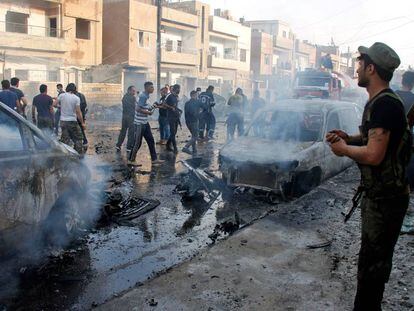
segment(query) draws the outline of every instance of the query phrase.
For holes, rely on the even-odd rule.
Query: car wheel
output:
[[[307,193],[319,185],[321,181],[322,172],[320,168],[316,167],[306,172],[302,172],[296,175],[295,181],[293,187],[293,195],[296,196],[300,196],[306,193]]]

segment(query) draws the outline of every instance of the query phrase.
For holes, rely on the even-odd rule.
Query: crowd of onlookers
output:
[[[48,96],[48,86],[42,83],[39,88],[39,94],[34,97],[32,101],[32,111],[31,115],[33,123],[39,128],[52,135],[59,136],[59,128],[61,132],[60,140],[68,145],[72,141],[75,149],[79,154],[83,154],[88,142],[85,132],[85,118],[87,111],[87,105],[85,96],[78,91],[74,83],[69,83],[64,91],[62,84],[57,84],[57,97]],[[15,77],[10,80],[5,80],[1,81],[2,89],[0,93],[0,102],[1,102],[27,119],[27,113],[28,99],[19,88],[19,79]]]
[[[149,103],[150,96],[154,91],[154,86],[152,82],[145,82],[143,91],[138,93],[135,86],[130,86],[122,100],[122,126],[116,146],[117,153],[121,151],[122,144],[127,136],[127,142],[126,146],[129,164],[135,165],[136,155],[141,146],[143,138],[147,142],[153,165],[163,163],[158,159],[155,147],[155,142],[149,123],[149,117],[154,113],[155,109],[159,110],[158,118],[160,137],[159,144],[164,145],[167,151],[178,153],[176,138],[178,129],[181,124],[183,112],[185,123],[191,135],[190,139],[181,150],[192,155],[197,155],[197,142],[214,139],[216,120],[213,107],[215,106],[214,87],[210,85],[203,93],[200,87],[190,92],[190,98],[184,103],[184,111],[178,106],[181,87],[177,84],[171,86],[167,85],[160,90],[160,96],[159,102]],[[248,100],[239,87],[234,94],[229,98],[227,104],[229,109],[226,122],[227,128],[227,140],[233,140],[236,130],[239,136],[244,134],[244,116],[248,108]],[[255,90],[250,106],[251,111],[256,111],[265,106],[265,102],[260,96],[259,92]]]

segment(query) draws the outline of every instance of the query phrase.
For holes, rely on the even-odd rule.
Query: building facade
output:
[[[5,0],[0,2],[0,56],[2,64],[0,74],[7,79],[16,76],[23,82],[28,81],[35,84],[42,82],[59,82],[66,83],[71,82],[80,83],[82,78],[81,72],[87,67],[102,63],[102,0],[84,0],[80,1],[58,0],[41,0],[27,1],[15,0],[11,1]]]

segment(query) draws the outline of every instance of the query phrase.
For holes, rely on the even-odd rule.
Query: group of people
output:
[[[122,125],[116,146],[117,153],[121,151],[122,144],[127,136],[126,147],[129,161],[131,165],[135,163],[137,152],[140,148],[143,137],[147,142],[153,164],[159,164],[155,148],[155,141],[148,123],[148,119],[156,109],[160,110],[158,118],[160,137],[159,144],[165,145],[167,151],[178,153],[176,138],[178,128],[181,124],[181,116],[183,112],[178,106],[181,87],[177,84],[171,86],[167,85],[160,90],[160,100],[152,105],[148,103],[150,96],[154,91],[154,86],[152,82],[146,82],[142,93],[138,92],[135,86],[130,86],[122,100]],[[190,139],[182,149],[183,152],[193,155],[197,154],[197,141],[213,140],[217,121],[213,109],[215,105],[214,86],[209,86],[203,93],[200,87],[190,92],[190,99],[184,105],[185,123],[191,135]],[[233,140],[237,129],[238,137],[244,134],[244,116],[247,111],[248,101],[241,88],[237,88],[234,94],[227,101],[228,111],[226,123],[227,127],[227,141]],[[255,91],[251,103],[252,112],[259,110],[265,106],[265,102],[260,96],[259,91]]]
[[[130,86],[127,91],[122,100],[122,126],[115,149],[119,152],[128,132],[127,144],[126,144],[128,159],[129,163],[135,165],[136,155],[142,144],[142,139],[145,139],[148,145],[153,166],[164,162],[158,159],[155,147],[155,141],[149,123],[149,117],[154,113],[155,109],[159,109],[159,115],[158,120],[159,124],[160,138],[159,144],[166,146],[166,150],[174,153],[178,153],[176,137],[179,125],[181,127],[181,116],[183,112],[178,106],[179,102],[179,96],[181,89],[180,85],[176,84],[172,86],[167,85],[160,90],[161,97],[159,101],[152,104],[149,103],[150,96],[154,91],[154,86],[152,82],[146,82],[144,85],[144,91],[139,93],[134,86]],[[191,91],[189,100],[185,103],[184,112],[186,125],[191,134],[191,138],[181,151],[194,155],[197,154],[196,142],[198,138],[204,139],[206,137],[210,139],[214,137],[215,123],[215,119],[212,108],[215,104],[213,95],[214,87],[210,85],[205,92],[201,92],[201,89]]]
[[[85,96],[78,91],[75,83],[69,83],[64,91],[62,84],[57,84],[57,97],[52,98],[48,93],[48,86],[42,83],[39,88],[39,94],[34,97],[32,101],[32,122],[40,129],[46,133],[58,136],[60,127],[61,131],[61,136],[60,140],[64,143],[68,144],[72,141],[75,149],[79,154],[83,154],[88,142],[85,132],[85,118],[87,111],[87,105]],[[5,80],[1,81],[2,89],[0,93],[0,101],[27,119],[26,110],[28,103],[28,99],[19,88],[19,79],[15,77],[10,80]]]

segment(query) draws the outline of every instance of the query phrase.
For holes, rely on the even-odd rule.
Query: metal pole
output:
[[[157,0],[157,70],[156,84],[157,86],[157,97],[160,98],[161,78],[161,29],[162,9],[162,0]]]
[[[3,58],[2,73],[3,77],[2,80],[5,80],[5,75],[6,59],[6,51],[4,51],[3,54]]]

